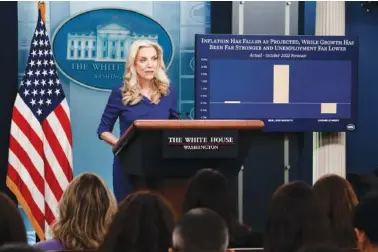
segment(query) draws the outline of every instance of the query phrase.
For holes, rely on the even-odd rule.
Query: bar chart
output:
[[[358,72],[358,38],[350,36],[312,36],[246,35],[220,34],[196,34],[195,93],[195,119],[220,119],[259,120],[264,121],[264,131],[286,132],[323,131],[336,131],[355,130],[356,115]],[[338,43],[338,50],[325,50],[324,46],[317,45]]]
[[[218,118],[241,118],[245,119],[258,118],[335,118],[348,118],[351,114],[351,100],[350,79],[344,77],[351,73],[351,64],[347,61],[282,61],[277,65],[277,61],[213,60],[210,65],[210,82],[209,103],[212,116]]]

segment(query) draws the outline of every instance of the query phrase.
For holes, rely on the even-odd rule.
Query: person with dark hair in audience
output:
[[[264,252],[292,252],[298,250],[301,246],[319,243],[332,244],[331,230],[328,218],[321,206],[319,201],[316,197],[312,187],[301,181],[296,181],[280,186],[274,193],[269,206],[267,220],[266,230],[264,238]]]
[[[332,237],[337,245],[342,248],[356,248],[356,239],[352,222],[352,215],[355,207],[358,203],[357,197],[350,183],[346,179],[334,174],[322,176],[313,186],[314,190],[330,221],[332,232]]]
[[[225,252],[228,250],[229,238],[229,234],[227,224],[221,216],[214,211],[204,208],[197,208],[191,210],[183,215],[176,225],[172,235],[172,243],[173,247],[168,251],[173,252]]]
[[[175,221],[175,217],[171,206],[164,198],[157,194],[146,191],[141,191],[130,194],[119,204],[117,213],[114,219],[102,245],[98,251],[107,252],[167,252],[171,245],[171,239]]]
[[[16,204],[4,193],[0,192],[0,246],[4,244],[11,243],[27,243],[27,239],[26,230],[22,217],[18,209]]]
[[[251,229],[245,225],[239,223],[232,207],[233,205],[230,198],[227,178],[221,173],[213,169],[201,169],[193,176],[189,182],[188,188],[184,198],[183,207],[183,213],[187,212],[195,208],[208,208],[218,213],[226,221],[229,231],[230,240],[229,245],[230,248],[250,247],[262,247],[262,234],[251,231]]]
[[[7,244],[0,247],[0,252],[43,252],[43,250],[41,250],[25,243],[10,243],[12,244]]]
[[[356,234],[358,247],[361,252],[378,252],[378,192],[371,192],[366,195],[360,202],[356,207],[354,217],[353,224],[355,228],[355,232]]]
[[[115,198],[103,180],[97,175],[90,173],[83,173],[73,179],[64,192],[58,206],[59,218],[53,224],[51,228],[53,239],[40,242],[34,245],[44,251],[55,250],[85,250],[96,249],[102,242],[114,215],[117,209],[117,204]]]

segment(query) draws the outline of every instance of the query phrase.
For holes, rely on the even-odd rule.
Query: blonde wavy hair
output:
[[[140,102],[143,96],[141,92],[137,74],[135,67],[135,61],[138,53],[141,48],[152,47],[156,50],[158,59],[158,63],[157,70],[153,79],[154,83],[152,87],[151,98],[151,102],[157,104],[160,100],[161,97],[167,95],[169,91],[170,82],[165,72],[166,68],[163,59],[163,50],[160,45],[154,42],[147,40],[137,40],[131,45],[127,61],[125,65],[124,84],[122,90],[122,100],[123,104],[128,105],[134,105]]]
[[[102,179],[97,175],[90,173],[83,173],[76,177],[69,185],[66,189],[58,205],[59,217],[51,228],[52,233],[54,238],[59,240],[66,250],[97,249],[101,244],[117,210],[117,204],[114,197]]]

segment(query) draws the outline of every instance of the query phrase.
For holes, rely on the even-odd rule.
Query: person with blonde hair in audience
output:
[[[274,193],[269,206],[268,211],[266,230],[264,237],[264,252],[292,252],[297,250],[304,245],[308,246],[319,243],[329,244],[333,244],[331,234],[331,230],[328,218],[321,206],[319,201],[316,197],[312,187],[301,181],[296,181],[280,186]]]
[[[53,239],[38,243],[34,246],[45,251],[52,250],[81,250],[96,249],[102,243],[109,226],[117,209],[116,200],[102,179],[97,175],[90,173],[82,173],[73,180],[66,189],[59,203],[58,211],[59,217],[53,224],[51,228]]]
[[[352,222],[352,216],[354,209],[358,203],[357,197],[350,183],[345,179],[335,174],[330,174],[322,177],[313,185],[314,191],[327,215],[330,221],[332,232],[332,237],[337,245],[342,248],[356,248],[356,239]]]
[[[119,204],[117,213],[114,219],[102,245],[98,251],[105,252],[167,252],[171,245],[172,233],[175,221],[175,217],[170,204],[161,196],[152,192],[146,191],[141,191],[131,194]]]
[[[364,197],[356,207],[354,214],[353,223],[357,239],[357,246],[360,252],[378,252],[378,192],[370,192]]]
[[[4,193],[0,192],[0,246],[4,244],[11,243],[27,243],[26,229],[22,219],[22,217],[18,209],[16,204]]]

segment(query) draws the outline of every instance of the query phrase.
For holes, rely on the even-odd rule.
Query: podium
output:
[[[218,170],[231,180],[237,181],[237,177],[252,142],[254,134],[263,129],[264,122],[256,120],[136,120],[121,137],[113,149],[114,154],[118,156],[125,173],[132,182],[137,191],[147,189],[158,192],[170,201],[177,214],[181,215],[181,207],[189,178],[199,170],[205,168],[212,168]]]

